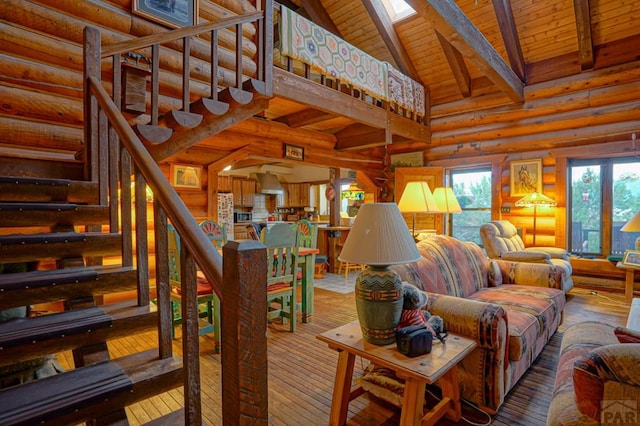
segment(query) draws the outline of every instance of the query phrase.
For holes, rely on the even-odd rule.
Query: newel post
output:
[[[265,246],[257,241],[231,241],[223,247],[223,290],[221,319],[222,333],[222,372],[223,422],[225,426],[246,424],[259,425],[268,425],[267,340],[267,296],[266,291],[267,259]]]

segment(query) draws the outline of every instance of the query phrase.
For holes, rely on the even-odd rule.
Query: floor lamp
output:
[[[548,207],[556,206],[557,202],[541,193],[534,192],[525,196],[519,200],[515,202],[515,206],[520,207],[534,207],[533,232],[533,245],[536,246],[536,232],[537,210],[537,206]]]
[[[415,216],[417,212],[426,213],[440,213],[441,211],[438,206],[434,197],[426,182],[412,181],[407,183],[398,204],[399,210],[404,213],[412,213],[412,236],[416,238],[415,229]]]
[[[453,191],[452,187],[439,187],[435,189],[433,194],[439,209],[444,215],[445,226],[444,227],[444,234],[449,236],[449,213],[461,213],[462,210]]]

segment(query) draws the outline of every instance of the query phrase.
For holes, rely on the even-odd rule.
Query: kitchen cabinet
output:
[[[249,207],[253,207],[255,199],[256,181],[249,179],[232,179],[232,183],[231,185],[233,194],[234,204],[236,206]]]
[[[304,207],[310,205],[310,184],[306,183],[289,183],[287,184],[282,184],[284,190],[282,195],[278,195],[276,201],[277,207]]]
[[[219,176],[221,175],[217,176],[217,191],[220,192],[233,192],[232,185],[232,178],[229,176]]]

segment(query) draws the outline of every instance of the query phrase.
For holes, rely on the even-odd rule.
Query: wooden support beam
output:
[[[463,57],[461,53],[445,38],[436,30],[436,35],[451,70],[462,95],[464,98],[471,96],[471,78]]]
[[[584,70],[592,69],[594,65],[593,41],[592,36],[591,25],[590,0],[575,0],[573,1],[575,13],[578,41],[581,69]]]
[[[524,56],[523,55],[510,1],[508,0],[493,0],[493,6],[498,21],[499,27],[511,67],[521,81],[526,81]],[[584,0],[574,0],[579,2]]]
[[[294,101],[323,111],[340,115],[369,126],[380,128],[390,125],[392,134],[402,136],[412,140],[429,140],[429,131],[428,127],[414,121],[377,107],[346,94],[335,90],[331,90],[317,83],[307,80],[302,77],[287,72],[278,68],[274,68],[273,79],[273,86],[274,96]]]
[[[320,0],[305,0],[302,4],[302,8],[306,11],[312,21],[317,24],[341,38],[343,38],[338,28],[333,22],[331,18],[320,2]]]
[[[514,101],[521,102],[524,98],[524,84],[482,34],[456,4],[453,0],[407,0],[408,4],[421,16],[433,25],[435,29],[467,58],[480,68],[491,81]]]
[[[274,121],[283,123],[288,125],[289,127],[294,128],[302,127],[335,118],[338,115],[310,108],[298,112],[282,116],[274,120]]]
[[[397,34],[388,13],[383,4],[382,0],[371,0],[361,2],[370,16],[393,58],[400,71],[406,75],[419,82],[420,80],[418,73],[414,66],[407,52]]]

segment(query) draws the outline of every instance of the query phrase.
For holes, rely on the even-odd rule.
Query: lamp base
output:
[[[402,283],[399,275],[387,266],[369,266],[360,273],[356,280],[355,287],[356,307],[364,341],[378,345],[386,345],[394,342],[396,329],[400,321],[403,303],[402,292]]]
[[[636,251],[640,251],[640,237],[638,237],[635,242],[635,249]]]

